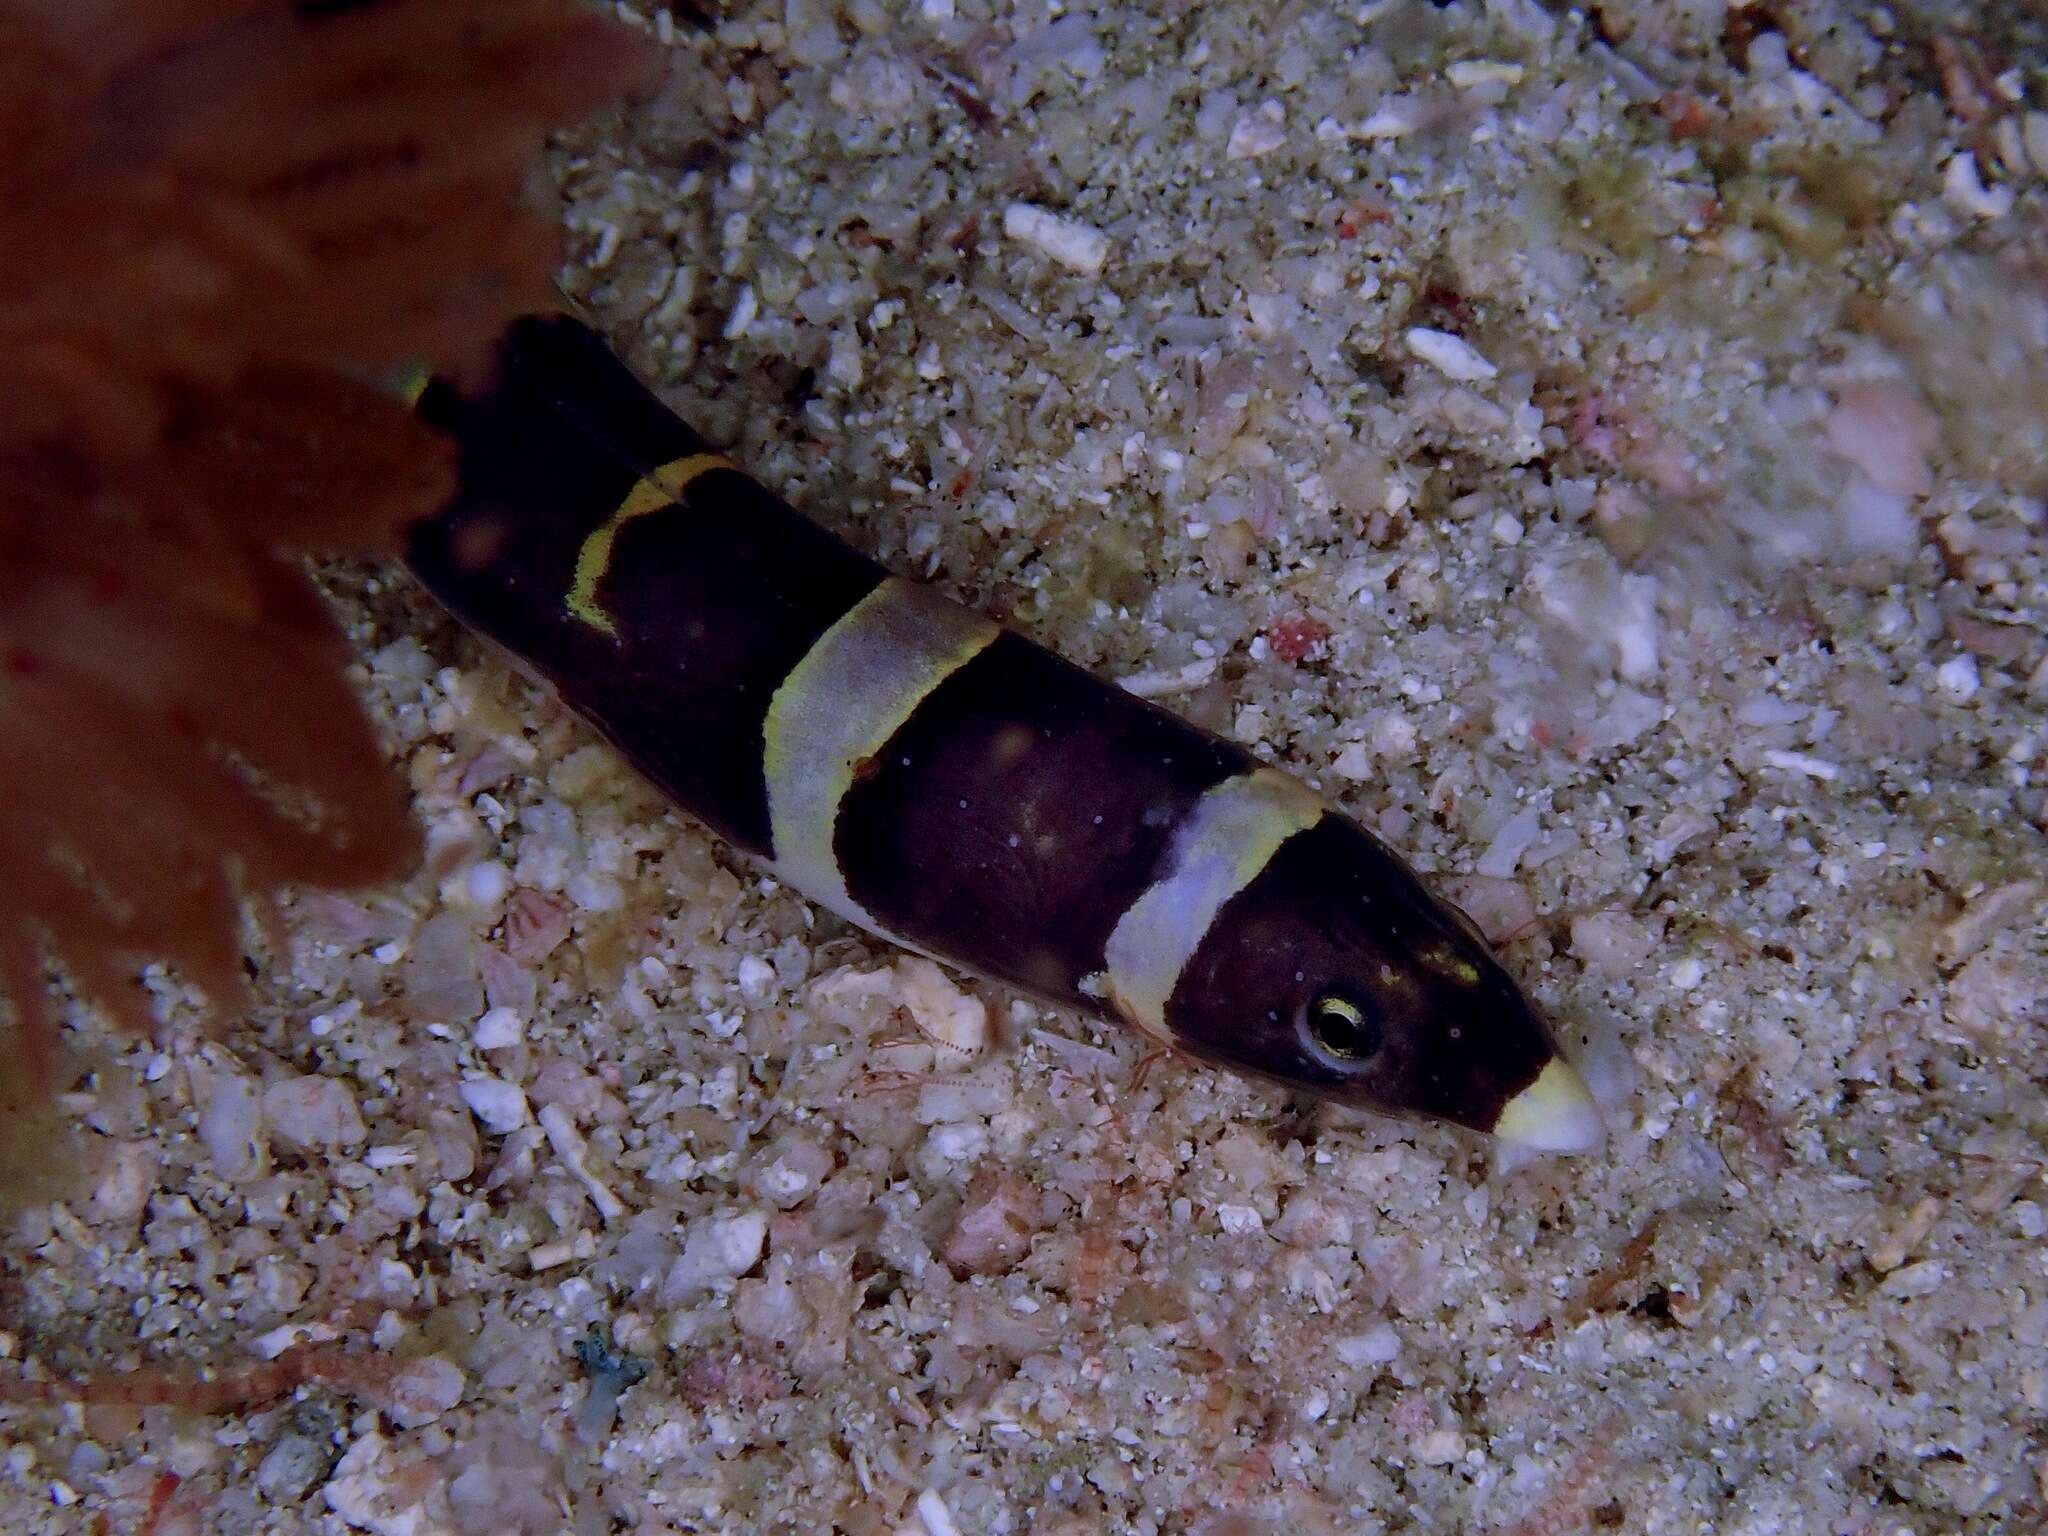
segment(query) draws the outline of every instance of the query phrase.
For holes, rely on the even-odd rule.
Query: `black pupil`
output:
[[[1368,1057],[1377,1052],[1382,1042],[1380,1028],[1364,1006],[1348,998],[1323,997],[1315,1003],[1312,1016],[1313,1031],[1318,1043],[1333,1056],[1352,1059]]]

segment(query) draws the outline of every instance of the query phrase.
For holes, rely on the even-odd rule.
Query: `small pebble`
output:
[[[1655,948],[1656,935],[1643,920],[1630,913],[1615,911],[1601,911],[1574,916],[1570,926],[1571,948],[1593,969],[1610,979],[1617,979],[1628,974],[1648,960]]]
[[[1998,220],[2011,212],[2017,196],[2013,188],[2002,184],[1990,187],[1984,184],[1973,152],[1965,151],[1952,157],[1944,167],[1942,178],[1943,196],[1950,205],[1966,215],[1985,220]]]
[[[493,859],[475,864],[467,873],[466,880],[468,899],[476,906],[485,908],[494,907],[508,895],[511,887],[510,875],[503,864]]]
[[[940,1495],[935,1490],[925,1489],[918,1497],[915,1508],[918,1520],[924,1528],[925,1536],[961,1536],[960,1530]]]
[[[759,312],[759,301],[755,290],[751,284],[742,284],[722,331],[723,339],[730,341],[743,338],[751,327]]]
[[[407,1361],[391,1379],[383,1395],[385,1412],[392,1422],[402,1428],[417,1428],[434,1421],[460,1402],[467,1381],[461,1369],[441,1356],[427,1356]]]
[[[1966,652],[1957,655],[1941,665],[1936,674],[1937,685],[1948,698],[1959,703],[1971,699],[1979,690],[1981,683],[1979,668],[1975,657]]]
[[[265,1088],[263,1096],[264,1114],[274,1140],[294,1149],[328,1151],[360,1144],[367,1136],[352,1091],[340,1080],[316,1076],[277,1079]]]
[[[1940,1215],[1941,1202],[1930,1195],[1922,1199],[1887,1232],[1870,1251],[1867,1261],[1872,1270],[1882,1275],[1891,1273],[1901,1267],[1914,1249],[1927,1235]]]
[[[491,1076],[480,1076],[463,1081],[459,1089],[463,1101],[485,1128],[496,1134],[508,1134],[526,1124],[529,1117],[528,1101],[523,1090],[515,1084]]]
[[[1821,782],[1831,782],[1839,778],[1841,770],[1837,764],[1807,754],[1768,748],[1763,754],[1763,759],[1769,766],[1798,773]]]
[[[1393,762],[1405,761],[1414,755],[1419,741],[1418,729],[1411,718],[1402,710],[1390,709],[1378,715],[1372,723],[1369,736],[1373,751],[1378,757]]]
[[[2035,171],[2043,177],[2048,177],[2048,111],[2037,111],[2026,112],[2020,131],[2027,155]]]
[[[523,1021],[512,1008],[500,1006],[489,1010],[479,1018],[472,1032],[473,1041],[478,1048],[484,1050],[502,1049],[518,1044],[523,1038]]]
[[[1415,1445],[1416,1459],[1425,1465],[1439,1466],[1452,1464],[1463,1456],[1466,1443],[1462,1434],[1455,1429],[1443,1428],[1426,1433],[1418,1439]]]
[[[743,997],[750,1003],[761,1003],[770,997],[775,987],[776,975],[772,966],[758,956],[750,954],[740,960],[737,970],[736,979]]]
[[[689,1225],[683,1249],[664,1279],[662,1296],[669,1302],[682,1300],[721,1281],[743,1275],[754,1267],[765,1249],[769,1223],[767,1212],[755,1210],[701,1218]]]
[[[1390,1324],[1382,1321],[1369,1326],[1359,1333],[1338,1338],[1333,1347],[1337,1358],[1346,1365],[1354,1368],[1364,1365],[1383,1365],[1392,1363],[1400,1354],[1399,1336]]]
[[[1947,1278],[1947,1266],[1939,1260],[1926,1260],[1899,1268],[1886,1277],[1880,1288],[1886,1296],[1902,1299],[1914,1299],[1931,1295],[1942,1287]]]
[[[281,1436],[259,1463],[255,1475],[256,1487],[270,1503],[285,1505],[296,1503],[326,1476],[332,1457],[331,1448],[321,1441],[293,1432]]]
[[[1339,751],[1332,764],[1333,771],[1341,777],[1353,782],[1366,782],[1372,775],[1373,752],[1365,741],[1353,741],[1345,744]]]
[[[378,1532],[419,1531],[420,1521],[415,1500],[408,1500],[394,1487],[400,1468],[386,1439],[374,1430],[355,1441],[337,1463],[322,1491],[329,1508],[351,1526]]]
[[[1225,1204],[1217,1208],[1218,1223],[1226,1234],[1245,1235],[1263,1232],[1265,1223],[1259,1212],[1253,1207],[1241,1205]]]
[[[1226,158],[1234,160],[1255,157],[1279,148],[1285,143],[1286,135],[1284,109],[1278,101],[1269,99],[1254,110],[1239,118],[1230,135],[1225,150]]]

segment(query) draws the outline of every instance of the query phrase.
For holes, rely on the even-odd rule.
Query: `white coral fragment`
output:
[[[1108,237],[1090,225],[1059,215],[1031,204],[1017,202],[1009,205],[1004,214],[1004,233],[1006,237],[1035,247],[1070,269],[1087,276],[1097,276],[1104,267],[1109,249]]]
[[[1460,60],[1448,65],[1446,76],[1452,85],[1462,90],[1488,84],[1512,85],[1519,84],[1524,77],[1525,71],[1522,65],[1504,61],[1488,60]]]
[[[1809,754],[1780,749],[1766,749],[1762,758],[1768,766],[1788,772],[1799,774],[1819,782],[1833,782],[1841,776],[1840,765]]]
[[[1400,138],[1415,131],[1421,120],[1419,104],[1411,97],[1396,97],[1388,100],[1350,131],[1353,137],[1371,140]]]
[[[1491,379],[1497,375],[1498,368],[1467,341],[1449,333],[1423,327],[1412,327],[1405,333],[1405,340],[1411,352],[1451,379],[1463,382]]]
[[[1116,678],[1117,685],[1138,697],[1151,698],[1183,693],[1206,685],[1216,674],[1219,664],[1215,656],[1197,659],[1179,667],[1145,670]]]
[[[956,986],[934,962],[918,957],[906,957],[897,962],[894,969],[902,999],[920,1030],[937,1044],[971,1055],[986,1047],[989,1031],[987,1009],[984,1002]]]
[[[587,1164],[587,1145],[560,1104],[547,1104],[540,1111],[537,1118],[561,1164],[581,1183],[606,1222],[615,1221],[627,1211],[624,1202],[596,1176]]]
[[[1361,1333],[1340,1337],[1334,1341],[1333,1352],[1341,1362],[1354,1369],[1369,1365],[1378,1366],[1392,1363],[1400,1354],[1400,1339],[1391,1325],[1382,1320],[1370,1324]]]
[[[1541,831],[1541,816],[1538,808],[1531,806],[1519,811],[1504,823],[1474,867],[1479,875],[1505,879],[1515,874],[1525,853],[1537,841]]]

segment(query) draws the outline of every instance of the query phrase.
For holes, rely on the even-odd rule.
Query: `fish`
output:
[[[1160,1047],[1324,1100],[1457,1125],[1544,1152],[1587,1152],[1604,1134],[1599,1110],[1544,1019],[1466,915],[1431,889],[1391,848],[1302,783],[1235,744],[1068,662],[1033,640],[884,567],[792,507],[685,424],[577,317],[536,313],[512,324],[480,385],[431,378],[412,389],[418,414],[457,444],[458,491],[442,510],[411,529],[405,559],[418,580],[452,615],[535,673],[671,802],[806,897],[886,942],[1141,1033]]]

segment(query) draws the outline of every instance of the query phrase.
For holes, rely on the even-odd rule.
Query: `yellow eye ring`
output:
[[[1331,1058],[1343,1061],[1365,1060],[1377,1053],[1382,1043],[1382,1032],[1377,1021],[1364,1004],[1341,992],[1329,991],[1316,995],[1309,1008],[1309,1031],[1316,1046]]]

